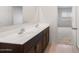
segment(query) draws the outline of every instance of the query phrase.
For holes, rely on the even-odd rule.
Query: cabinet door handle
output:
[[[0,51],[13,51],[13,49],[0,49]]]
[[[77,30],[79,28],[72,28],[73,30]]]

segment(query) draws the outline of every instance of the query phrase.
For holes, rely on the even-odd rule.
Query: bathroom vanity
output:
[[[14,37],[16,36],[13,36],[13,35],[7,38],[4,38],[3,41],[0,37],[0,53],[40,53],[44,52],[48,44],[49,40],[49,25],[42,24],[38,29],[39,30],[36,30],[33,32],[28,33],[28,35],[24,34],[25,35],[22,35],[26,37],[21,37],[20,35],[20,38],[16,38],[16,40]],[[13,39],[15,41],[12,41]],[[10,41],[11,38],[12,40]],[[18,36],[17,35],[17,37],[18,37]],[[10,40],[8,40],[8,39],[9,39]],[[12,37],[13,37],[13,38],[12,38]]]

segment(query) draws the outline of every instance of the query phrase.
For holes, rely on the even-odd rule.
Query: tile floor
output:
[[[49,44],[46,50],[45,49],[45,53],[78,53],[79,51],[79,49],[74,47],[73,45],[62,44],[58,43],[60,44],[54,44],[56,43],[53,44]]]

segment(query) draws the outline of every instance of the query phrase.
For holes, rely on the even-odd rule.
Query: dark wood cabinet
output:
[[[0,53],[40,53],[44,52],[48,44],[49,40],[49,27],[47,27],[47,28],[34,37],[22,45],[18,44],[14,44],[6,43],[0,43]]]

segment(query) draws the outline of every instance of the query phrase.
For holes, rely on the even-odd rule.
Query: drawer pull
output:
[[[13,49],[0,49],[0,51],[13,51]]]

